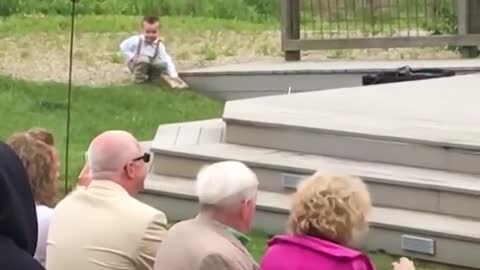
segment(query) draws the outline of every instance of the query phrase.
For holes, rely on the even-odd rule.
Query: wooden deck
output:
[[[341,132],[351,134],[366,135],[370,138],[392,139],[401,141],[412,140],[426,143],[439,144],[446,146],[480,150],[480,110],[477,105],[480,98],[480,75],[466,75],[447,78],[378,85],[359,88],[349,88],[261,98],[239,101],[227,102],[223,118],[227,121],[246,121],[260,125],[280,125],[295,128]]]
[[[424,60],[380,61],[323,61],[311,62],[307,61],[295,62],[276,61],[262,62],[254,62],[233,64],[214,66],[189,70],[182,72],[182,76],[197,75],[218,75],[241,74],[268,74],[313,73],[360,73],[386,71],[398,68],[404,66],[409,66],[413,68],[434,68],[451,69],[460,72],[473,72],[480,71],[480,59],[453,59],[451,60]]]

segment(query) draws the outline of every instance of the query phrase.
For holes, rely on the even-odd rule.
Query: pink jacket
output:
[[[325,270],[375,270],[368,257],[360,252],[334,243],[317,238],[308,236],[303,236],[283,235],[274,237],[269,243],[267,251],[261,262],[261,270],[316,270],[320,269]]]

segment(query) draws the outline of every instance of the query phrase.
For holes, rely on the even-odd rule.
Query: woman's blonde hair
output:
[[[9,138],[8,143],[20,158],[26,170],[30,183],[30,184],[36,203],[52,207],[53,206],[57,188],[57,183],[56,175],[53,171],[53,151],[51,147],[44,142],[33,137],[27,133],[16,133]]]
[[[293,234],[302,235],[308,235],[336,242],[344,245],[356,240],[368,230],[368,217],[371,207],[371,202],[370,195],[366,186],[360,178],[351,176],[331,174],[317,173],[302,182],[293,196],[293,201],[291,211],[288,222],[288,231]]]

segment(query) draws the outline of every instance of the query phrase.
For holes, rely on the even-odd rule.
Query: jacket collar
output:
[[[221,235],[229,240],[235,245],[241,249],[245,251],[245,245],[250,241],[247,236],[238,231],[213,219],[204,213],[199,213],[196,218],[200,222],[212,228]]]
[[[121,193],[122,194],[129,195],[128,193],[122,186],[115,182],[111,180],[106,180],[94,179],[90,184],[85,190],[90,191],[97,191]]]
[[[247,246],[250,241],[249,237],[235,229],[231,227],[227,226],[225,226],[225,230],[229,233],[239,241],[241,242],[243,246]]]
[[[253,269],[258,269],[258,265],[245,246],[250,240],[248,237],[234,229],[219,222],[213,219],[204,213],[200,212],[195,219],[200,223],[210,227],[219,234],[225,238],[244,253],[252,262]]]

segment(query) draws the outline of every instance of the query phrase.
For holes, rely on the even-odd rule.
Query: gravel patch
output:
[[[279,44],[280,36],[275,32],[263,32],[243,34],[226,31],[224,32],[206,32],[198,34],[182,33],[166,39],[167,47],[174,58],[180,71],[195,68],[207,66],[279,59],[282,55]],[[61,35],[45,34],[31,34],[22,36],[0,38],[0,74],[10,75],[16,78],[38,81],[49,81],[66,82],[68,78],[68,70],[69,38],[68,34]],[[73,82],[78,85],[100,86],[102,85],[131,83],[131,79],[121,57],[118,52],[118,46],[122,39],[128,37],[128,33],[109,33],[105,34],[84,33],[75,35]],[[409,59],[450,59],[459,57],[457,53],[443,49],[433,48],[417,49],[400,49],[340,50],[307,52],[303,52],[303,59],[315,61],[338,59],[382,60]]]

